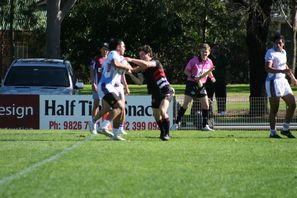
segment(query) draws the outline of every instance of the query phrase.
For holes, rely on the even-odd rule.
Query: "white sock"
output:
[[[106,128],[110,125],[110,121],[108,120],[104,120],[101,126],[101,128]]]
[[[289,129],[289,124],[288,123],[284,123],[283,126],[283,131],[288,131]]]
[[[120,131],[121,130],[125,129],[124,128],[122,124],[119,126]]]
[[[119,129],[117,128],[113,128],[113,132],[114,136],[117,136],[119,133]]]

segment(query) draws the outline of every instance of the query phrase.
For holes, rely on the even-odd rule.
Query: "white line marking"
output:
[[[1,178],[0,182],[0,186],[8,183],[29,173],[33,171],[43,165],[52,161],[56,160],[60,158],[64,155],[68,153],[74,149],[78,147],[82,144],[94,138],[95,136],[92,135],[87,137],[82,141],[77,142],[69,147],[66,148],[60,152],[48,158],[38,162],[12,175],[2,178]]]

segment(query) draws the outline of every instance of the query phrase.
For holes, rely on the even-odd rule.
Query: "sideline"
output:
[[[68,147],[67,147],[63,150],[48,158],[38,162],[14,174],[0,179],[0,186],[4,185],[16,179],[26,175],[43,165],[52,161],[54,161],[60,158],[64,155],[70,152],[84,143],[93,139],[97,136],[94,135],[89,135],[91,136],[87,136],[84,140],[76,142],[76,143]]]

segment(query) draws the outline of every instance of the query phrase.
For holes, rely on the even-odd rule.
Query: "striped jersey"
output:
[[[166,88],[170,85],[166,77],[162,64],[157,60],[153,60],[151,61],[155,61],[156,65],[155,67],[150,67],[143,71],[143,74],[147,82],[147,85],[148,93],[151,94],[159,92],[157,93],[161,92],[159,91]]]

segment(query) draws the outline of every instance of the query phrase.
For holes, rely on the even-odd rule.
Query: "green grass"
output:
[[[297,153],[296,140],[283,138],[279,140],[267,138],[267,131],[218,131],[209,133],[196,131],[182,131],[172,132],[173,138],[168,142],[159,141],[157,131],[131,131],[126,137],[128,141],[120,142],[111,141],[102,136],[91,136],[86,132],[71,131],[29,130],[2,130],[0,132],[0,197],[129,197],[252,197],[295,197],[297,192]]]

